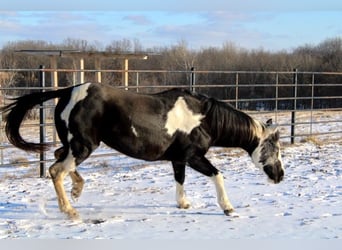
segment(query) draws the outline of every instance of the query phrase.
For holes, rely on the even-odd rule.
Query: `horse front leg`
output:
[[[223,176],[222,174],[218,172],[216,175],[214,175],[211,177],[215,185],[216,190],[217,194],[217,199],[218,203],[224,212],[224,214],[228,216],[228,215],[234,211],[234,209],[226,193],[224,185],[224,181]]]
[[[76,171],[70,172],[70,176],[72,180],[72,185],[71,196],[74,201],[78,201],[77,200],[80,196],[82,192],[84,184],[84,180],[79,173],[75,170]]]
[[[197,156],[193,158],[189,161],[189,163],[190,167],[207,176],[212,178],[213,182],[214,182],[217,194],[217,199],[218,203],[223,211],[225,215],[228,215],[234,211],[234,209],[226,193],[224,185],[224,180],[222,174],[203,156]]]
[[[64,179],[69,173],[65,168],[62,162],[56,162],[49,168],[49,172],[53,182],[57,197],[59,207],[61,211],[68,215],[68,217],[72,219],[76,219],[79,217],[78,213],[71,205],[67,197],[64,187],[64,182],[63,184]]]
[[[172,164],[174,172],[174,176],[176,183],[176,200],[178,207],[183,209],[187,209],[191,206],[189,201],[187,200],[184,189],[185,171],[185,164],[182,163],[172,162]]]

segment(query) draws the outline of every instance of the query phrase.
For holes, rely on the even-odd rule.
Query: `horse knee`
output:
[[[203,156],[201,157],[196,157],[189,160],[188,162],[191,168],[192,168],[197,171],[206,176],[211,177],[215,176],[219,174],[219,171],[209,162],[210,161]]]

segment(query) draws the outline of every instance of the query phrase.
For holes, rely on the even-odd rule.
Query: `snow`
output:
[[[34,160],[32,155],[13,148],[6,149],[4,156],[5,164],[0,167],[0,239],[26,238],[35,239],[244,239],[342,239],[342,140],[334,134],[290,145],[284,138],[283,143],[282,155],[286,170],[284,181],[279,184],[273,184],[268,182],[265,174],[255,167],[246,153],[239,149],[226,149],[214,148],[209,151],[207,157],[224,174],[227,193],[236,211],[230,216],[225,216],[217,204],[215,187],[211,180],[187,167],[185,189],[192,206],[185,210],[176,208],[175,194],[176,190],[171,164],[167,162],[147,162],[134,159],[118,154],[116,156],[108,155],[112,150],[102,145],[95,154],[105,154],[100,157],[91,157],[77,168],[85,181],[84,191],[78,201],[72,203],[82,217],[78,220],[72,221],[59,211],[51,178],[39,178],[38,164],[24,165],[10,165],[20,158]],[[341,122],[313,125],[312,131],[339,131]],[[71,181],[68,177],[65,182],[66,190],[71,190]],[[38,134],[30,128],[26,132],[29,136]],[[298,126],[298,130],[305,132],[309,127]],[[283,127],[281,132],[286,132],[287,127]],[[52,149],[47,157],[52,158]],[[340,120],[341,114],[334,117]]]
[[[86,181],[85,188],[79,200],[73,204],[82,216],[80,220],[72,221],[59,211],[52,183],[49,178],[39,178],[26,172],[28,167],[5,167],[0,170],[0,238],[18,238],[127,239],[232,239],[236,238],[269,239],[282,239],[321,238],[325,239],[342,238],[342,159],[342,143],[324,144],[303,143],[292,146],[285,146],[283,150],[283,160],[286,166],[286,179],[280,184],[268,183],[265,175],[253,166],[247,154],[238,149],[211,149],[207,157],[223,172],[228,195],[236,210],[236,214],[226,217],[217,205],[214,184],[206,177],[188,168],[185,188],[192,207],[186,210],[177,209],[175,199],[175,185],[170,164],[166,162],[147,163],[119,155],[117,159],[109,158],[91,158],[79,167],[79,171]],[[71,190],[71,181],[66,179],[66,189]],[[106,147],[98,150],[107,151]]]

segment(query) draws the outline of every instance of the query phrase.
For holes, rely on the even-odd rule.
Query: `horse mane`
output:
[[[213,98],[206,98],[204,105],[204,112],[210,127],[210,131],[213,139],[213,146],[240,147],[246,150],[250,154],[251,154],[259,142],[258,132],[260,129],[264,130],[265,126],[257,122],[251,117],[247,114],[235,108],[231,105]]]

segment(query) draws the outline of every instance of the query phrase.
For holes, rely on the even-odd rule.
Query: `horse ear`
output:
[[[279,133],[277,124],[273,124],[273,123],[272,119],[268,119],[266,123],[266,129],[268,132],[268,134],[272,134],[272,136],[276,139],[274,140],[279,140]]]
[[[272,119],[273,118],[269,119],[266,121],[266,125],[269,126],[271,126],[273,123]]]

